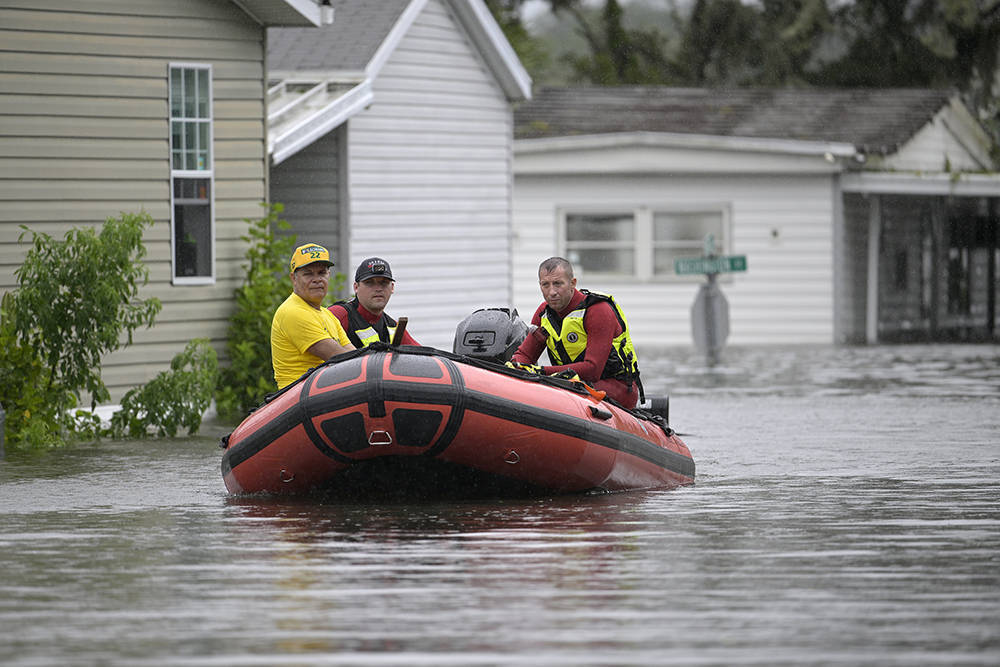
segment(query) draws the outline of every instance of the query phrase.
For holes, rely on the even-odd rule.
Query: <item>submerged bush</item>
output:
[[[29,233],[33,244],[20,268],[15,271],[19,287],[5,294],[0,305],[0,402],[6,410],[5,437],[10,448],[48,446],[93,435],[93,420],[76,420],[72,409],[78,407],[83,391],[90,395],[92,407],[111,399],[100,373],[102,356],[131,343],[134,330],[141,326],[151,326],[162,305],[157,298],[138,299],[139,288],[148,281],[148,271],[142,260],[146,253],[142,242],[143,230],[154,223],[149,215],[141,212],[107,220],[99,230],[91,228],[72,228],[61,241],[22,226],[21,240]]]
[[[207,338],[198,338],[189,342],[183,352],[174,357],[171,363],[171,370],[162,372],[141,388],[133,389],[126,393],[121,402],[121,409],[112,416],[109,434],[115,437],[146,437],[154,428],[156,435],[174,437],[181,426],[189,433],[195,433],[200,428],[202,417],[210,404],[216,384],[218,367],[217,356]]]

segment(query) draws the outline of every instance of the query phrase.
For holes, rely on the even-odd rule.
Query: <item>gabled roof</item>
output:
[[[410,0],[380,0],[376,2],[356,0],[340,0],[332,3],[334,10],[334,23],[319,29],[307,28],[276,28],[268,31],[267,69],[271,76],[294,72],[322,72],[326,73],[347,72],[363,73],[378,49],[384,42],[405,9],[411,4]]]
[[[515,139],[533,139],[616,133],[648,132],[743,138],[848,143],[865,153],[890,155],[931,120],[938,111],[947,104],[954,93],[945,90],[909,89],[700,89],[647,86],[624,86],[620,87],[587,87],[543,88],[515,110]]]
[[[430,0],[331,0],[334,15],[333,24],[318,28],[272,28],[268,30],[267,68],[269,81],[268,112],[269,151],[274,165],[295,154],[366,107],[373,99],[372,84],[384,64]],[[531,80],[482,0],[440,0],[449,6],[467,32],[509,99],[514,102],[526,99],[531,95]]]

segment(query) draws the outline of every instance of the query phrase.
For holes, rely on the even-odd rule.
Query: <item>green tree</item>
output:
[[[818,59],[818,64],[807,72],[809,82],[819,86],[909,87],[950,87],[960,90],[969,106],[978,111],[980,119],[994,135],[994,141],[1000,140],[1000,81],[997,76],[1000,52],[1000,3],[996,0],[856,0],[839,6],[834,13],[829,41],[841,48],[833,55]]]
[[[765,42],[758,10],[752,7],[743,5],[739,0],[697,0],[686,23],[675,60],[680,84],[703,86],[744,85],[751,83],[757,78],[756,73],[761,67],[762,44]]]
[[[581,56],[565,55],[578,81],[601,85],[646,84],[667,83],[671,77],[671,67],[665,52],[666,41],[657,29],[627,29],[624,24],[624,11],[618,0],[606,0],[596,26],[592,24],[577,2],[553,0],[553,10],[569,12],[577,23],[578,31],[585,39],[590,48],[590,54]]]
[[[596,11],[579,0],[548,0],[553,16],[566,16],[586,46],[583,53],[563,53],[559,59],[569,64],[572,82],[601,85],[642,84],[694,85],[784,85],[803,82],[799,72],[809,60],[829,25],[829,14],[825,0],[762,0],[757,3],[745,3],[738,0],[697,0],[683,13],[674,2],[672,8],[659,13],[660,20],[645,23],[640,27],[628,27],[626,14],[636,8],[618,0],[605,0]],[[522,3],[518,0],[506,0],[502,3],[507,13],[517,13]],[[524,51],[519,37],[514,49],[520,54]],[[642,14],[652,13],[647,4]]]
[[[664,54],[665,38],[657,29],[626,28],[624,21],[625,11],[619,0],[606,0],[602,8],[595,12],[579,0],[549,0],[550,9],[555,15],[568,17],[573,24],[575,33],[581,37],[587,46],[587,54],[563,53],[559,59],[569,67],[571,79],[576,82],[604,85],[650,83],[664,83],[667,79],[669,63]],[[524,0],[487,0],[487,4],[524,65],[535,81],[549,78],[553,57],[541,40],[527,32],[519,16]]]
[[[162,306],[157,298],[139,299],[139,288],[148,281],[148,271],[142,260],[146,252],[142,242],[143,229],[153,224],[152,218],[143,212],[105,221],[99,232],[92,228],[72,228],[61,242],[23,226],[22,238],[29,233],[33,242],[21,267],[15,271],[19,287],[3,296],[0,312],[0,399],[7,412],[6,435],[11,446],[46,445],[77,437],[80,427],[68,412],[79,404],[82,392],[88,392],[92,407],[111,399],[100,373],[102,355],[132,343],[134,329],[151,325]]]
[[[830,16],[824,0],[764,0],[758,4],[745,4],[737,0],[696,0],[686,18],[681,20],[682,34],[674,59],[677,76],[674,82],[685,85],[708,86],[775,86],[804,84],[802,70],[809,63],[830,25]]]
[[[521,18],[521,6],[524,0],[486,0],[486,4],[526,70],[534,77],[548,68],[550,63],[550,56],[543,44],[529,33]]]
[[[842,52],[835,56],[825,58],[809,77],[812,83],[823,86],[898,87],[948,85],[944,70],[940,68],[935,55],[920,39],[914,17],[910,12],[911,0],[880,0],[876,2],[858,0],[836,11],[834,32],[831,36],[834,44],[839,46]]]

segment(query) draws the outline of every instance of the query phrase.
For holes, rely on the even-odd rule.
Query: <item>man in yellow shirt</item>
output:
[[[331,262],[328,250],[320,245],[310,243],[297,247],[291,256],[290,269],[293,292],[276,310],[272,320],[271,335],[271,350],[275,381],[280,389],[295,381],[310,369],[339,354],[355,349],[337,318],[321,304],[328,291]]]

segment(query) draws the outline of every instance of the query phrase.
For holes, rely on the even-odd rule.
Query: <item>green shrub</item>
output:
[[[143,325],[151,326],[162,305],[157,298],[138,299],[139,287],[148,281],[148,271],[141,259],[146,255],[141,235],[154,221],[144,212],[107,220],[99,231],[92,228],[71,228],[62,242],[22,226],[21,240],[30,233],[32,244],[21,267],[15,271],[19,287],[5,294],[0,305],[0,400],[7,413],[5,428],[7,442],[11,448],[49,446],[92,434],[93,420],[77,421],[71,411],[78,406],[83,391],[90,395],[92,407],[111,398],[100,374],[101,356],[131,343],[134,330]]]
[[[114,437],[146,437],[154,427],[158,436],[176,437],[180,426],[194,434],[200,428],[202,416],[211,403],[217,380],[218,370],[217,356],[206,337],[190,340],[183,352],[174,357],[171,363],[171,370],[162,372],[141,388],[133,389],[126,393],[121,402],[121,409],[111,417],[110,435]]]
[[[268,207],[266,215],[258,220],[244,219],[248,224],[248,233],[241,237],[248,245],[245,264],[241,266],[245,273],[244,284],[235,291],[236,307],[229,324],[227,346],[229,365],[221,370],[216,395],[216,404],[219,417],[229,420],[239,419],[262,401],[265,395],[276,390],[271,362],[270,335],[271,318],[275,310],[289,294],[288,275],[288,260],[295,246],[296,236],[277,236],[274,229],[287,230],[290,224],[279,217],[284,208],[282,204],[276,203]]]
[[[8,292],[0,309],[0,402],[6,411],[4,428],[6,443],[12,449],[31,447],[42,448],[62,443],[62,415],[76,403],[73,394],[59,387],[46,392],[38,389],[48,382],[48,375],[36,351],[17,342],[12,319],[6,310],[11,298]]]

